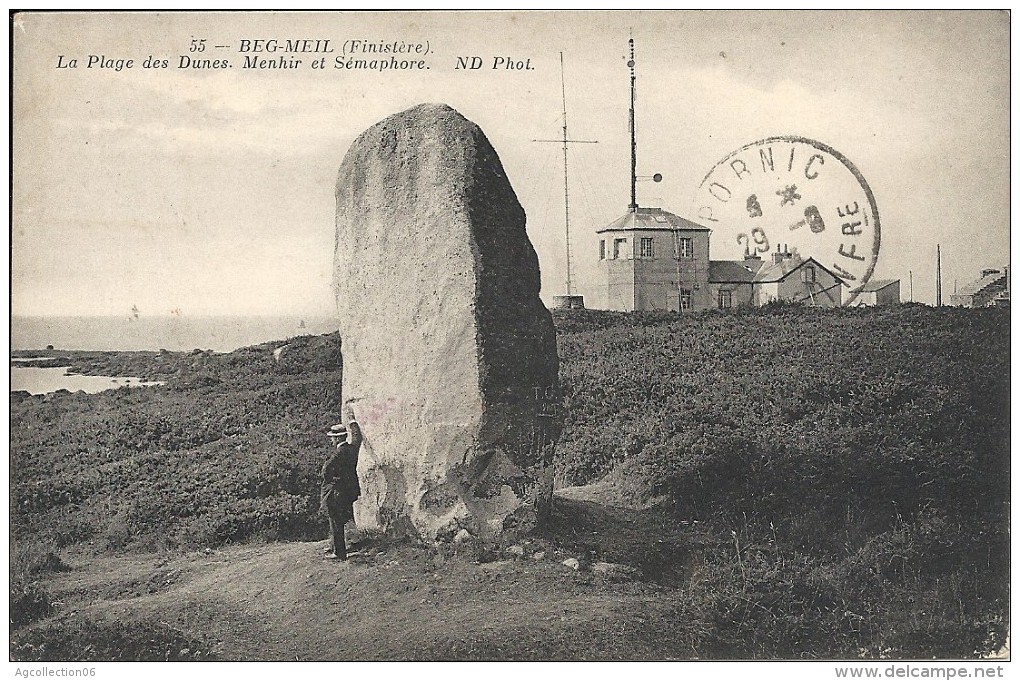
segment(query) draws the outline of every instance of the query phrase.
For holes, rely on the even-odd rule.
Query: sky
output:
[[[1009,258],[1009,18],[1005,12],[547,12],[32,14],[19,15],[14,28],[13,120],[12,307],[14,315],[122,315],[136,307],[144,314],[330,315],[335,309],[331,293],[336,173],[353,139],[376,121],[421,102],[445,102],[479,125],[492,143],[527,214],[527,231],[539,255],[545,299],[565,291],[562,147],[532,140],[558,138],[562,124],[560,51],[563,55],[569,136],[599,142],[570,147],[571,243],[575,288],[592,308],[601,302],[597,230],[627,212],[629,170],[627,38],[636,40],[638,175],[663,174],[662,183],[639,182],[638,202],[695,218],[697,186],[716,163],[746,144],[780,134],[817,139],[850,159],[870,185],[883,222],[875,278],[898,278],[906,301],[912,272],[914,301],[935,302],[935,244],[941,244],[944,294],[977,278],[982,268],[1004,266]],[[372,72],[331,69],[310,68],[311,54],[297,70],[243,69],[242,40],[328,39],[338,52],[346,40],[429,43],[428,70]],[[233,68],[202,70],[178,68],[181,56],[229,59]],[[531,70],[490,68],[495,57],[530,61]],[[476,56],[486,64],[479,70],[456,69],[457,58]],[[168,60],[168,68],[143,68],[148,56]],[[191,40],[206,40],[203,54],[189,52]],[[112,66],[85,68],[90,54]],[[117,59],[134,59],[133,67],[116,70]]]

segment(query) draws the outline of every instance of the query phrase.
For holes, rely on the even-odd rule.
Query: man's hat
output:
[[[347,438],[348,434],[347,427],[343,424],[336,424],[331,426],[328,432],[326,433],[328,437],[333,438]]]

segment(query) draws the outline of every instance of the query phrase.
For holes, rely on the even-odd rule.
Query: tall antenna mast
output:
[[[563,52],[561,50],[560,54],[561,72],[561,91],[563,111],[563,123],[562,130],[563,148],[564,188],[566,266],[566,296],[572,295],[572,267],[570,251],[569,195],[568,168],[568,134],[565,89],[565,81]]]
[[[632,212],[636,212],[638,207],[636,199],[636,187],[637,177],[636,170],[637,166],[636,161],[636,126],[635,109],[636,87],[635,53],[633,37],[629,37],[629,44],[630,58],[627,64],[630,70],[630,98],[629,125],[631,149],[631,196],[629,208]]]
[[[568,146],[572,143],[587,143],[594,144],[598,141],[586,140],[573,140],[568,137],[567,115],[566,110],[564,61],[563,52],[560,52],[561,74],[561,88],[563,123],[562,128],[562,140],[532,140],[536,142],[554,142],[562,144],[563,158],[565,226],[566,260],[566,293],[568,297],[573,295],[572,280],[572,265],[570,249],[569,195],[568,166]]]
[[[941,259],[940,244],[937,244],[937,265],[936,288],[936,306],[941,307],[942,305],[942,289],[941,266]]]

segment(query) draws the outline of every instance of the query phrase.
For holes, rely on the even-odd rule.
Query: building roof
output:
[[[624,215],[607,226],[597,230],[597,233],[612,231],[639,230],[665,230],[672,231],[676,230],[699,231],[711,231],[710,229],[679,216],[659,208],[640,207],[633,211],[629,211]]]
[[[872,279],[860,290],[863,292],[877,292],[893,284],[899,284],[899,279],[877,280]]]
[[[709,261],[709,283],[751,283],[754,279],[755,274],[762,266],[764,262],[760,259],[754,259],[743,261]]]
[[[776,263],[769,263],[762,267],[754,276],[753,283],[772,283],[781,281],[806,264],[810,263],[826,272],[841,284],[845,284],[843,279],[826,268],[812,258],[802,259],[795,254]]]
[[[1006,274],[1001,271],[996,271],[994,274],[990,274],[981,278],[962,287],[959,292],[959,295],[974,295],[991,285],[1000,284],[1004,285]]]

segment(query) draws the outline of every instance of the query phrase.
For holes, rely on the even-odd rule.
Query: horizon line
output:
[[[120,313],[116,314],[56,313],[22,313],[18,314],[10,313],[9,319],[24,318],[55,318],[84,317],[118,319],[122,318],[131,319],[164,319],[214,317],[237,317],[241,318],[264,317],[291,317],[299,319],[326,318],[334,317],[339,318],[339,314],[331,313],[225,313],[159,314],[140,314],[136,317],[131,314]]]

